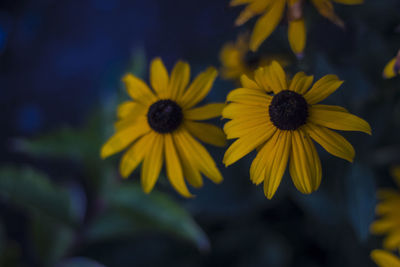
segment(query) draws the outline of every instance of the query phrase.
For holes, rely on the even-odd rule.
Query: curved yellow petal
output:
[[[291,149],[291,131],[280,131],[280,130],[275,133],[274,137],[268,142],[275,142],[274,148],[272,149],[271,154],[268,158],[268,161],[266,161],[264,187],[264,194],[268,199],[272,199],[278,187],[285,172]]]
[[[297,19],[299,20],[295,20],[289,21],[288,33],[289,43],[292,50],[298,57],[301,57],[303,53],[305,47],[306,39],[306,29],[304,19]]]
[[[376,264],[380,267],[400,267],[400,259],[391,253],[383,250],[380,250],[376,249],[371,252],[371,257]]]
[[[395,250],[399,248],[400,246],[400,229],[396,229],[396,230],[390,232],[383,241],[383,248],[385,248],[387,250]]]
[[[241,75],[240,79],[242,87],[245,88],[259,90],[261,89],[256,82],[251,79],[245,74]]]
[[[166,167],[167,175],[168,179],[177,192],[183,196],[188,198],[193,196],[189,191],[184,180],[182,166],[173,140],[171,134],[164,134],[165,150]]]
[[[250,169],[250,178],[253,183],[257,185],[264,181],[265,177],[266,167],[270,165],[270,163],[273,159],[271,158],[275,155],[272,152],[276,146],[277,139],[279,135],[280,134],[275,134],[272,138],[265,143],[257,154],[256,158],[253,160]]]
[[[163,164],[164,136],[158,133],[152,132],[149,137],[153,141],[144,158],[142,166],[141,177],[141,182],[142,188],[145,193],[150,193],[152,190],[158,178]]]
[[[298,72],[292,79],[289,86],[289,90],[296,92],[303,95],[310,87],[313,82],[314,78],[314,76],[308,76],[303,72]]]
[[[167,94],[166,92],[168,89],[169,80],[169,76],[165,66],[162,61],[161,58],[156,58],[151,62],[150,71],[150,82],[152,87],[156,92],[159,98],[165,98]]]
[[[265,0],[261,1],[251,1],[247,7],[241,12],[235,22],[235,25],[238,26],[242,25],[248,21],[248,20],[257,15],[261,14],[266,10],[268,6],[272,4],[275,0]]]
[[[131,98],[135,100],[136,101],[146,104],[150,104],[156,101],[156,98],[154,94],[145,82],[131,74],[126,74],[122,79],[125,85],[127,91]]]
[[[227,101],[239,103],[244,104],[259,106],[266,108],[268,108],[269,104],[272,99],[273,98],[265,93],[265,92],[258,90],[242,88],[237,88],[239,89],[232,90],[227,96]]]
[[[326,75],[316,82],[308,92],[306,92],[304,96],[307,101],[307,103],[311,105],[320,102],[325,99],[339,88],[343,83],[343,81],[339,80],[337,76],[335,75]]]
[[[395,57],[389,61],[385,67],[383,71],[383,77],[387,79],[395,77],[398,73],[395,72],[396,57]]]
[[[224,126],[224,130],[227,136],[227,139],[233,139],[241,137],[254,132],[264,131],[268,131],[269,127],[274,127],[268,118],[264,116],[258,116],[254,117],[247,118],[245,117],[237,119],[234,119],[228,122]]]
[[[269,127],[267,131],[263,132],[254,132],[254,134],[244,136],[240,138],[233,143],[231,145],[226,151],[223,159],[223,163],[227,166],[232,164],[249,153],[260,145],[267,141],[271,136],[275,133],[276,129],[275,127]]]
[[[270,81],[268,80],[267,71],[266,67],[259,67],[254,73],[254,77],[255,81],[259,88],[268,93],[274,92],[273,91],[273,89],[270,84]]]
[[[180,141],[188,150],[189,154],[194,158],[193,162],[196,162],[200,171],[207,177],[215,183],[219,183],[223,180],[222,176],[217,167],[214,161],[206,149],[196,140],[191,136],[187,130],[183,129],[177,131],[174,134]]]
[[[122,178],[126,178],[130,175],[143,159],[145,155],[151,148],[148,144],[153,144],[155,135],[153,134],[147,134],[142,137],[132,145],[132,146],[123,156],[120,163],[120,171]]]
[[[312,106],[314,107],[312,108],[316,108],[320,110],[334,111],[339,112],[349,113],[347,109],[343,107],[334,105],[327,105],[321,104],[317,104]]]
[[[218,72],[214,67],[210,67],[204,72],[198,75],[194,80],[189,87],[185,92],[181,100],[182,104],[184,108],[189,108],[195,105],[203,99],[209,92],[217,76]]]
[[[366,133],[371,135],[371,128],[369,124],[364,120],[352,114],[345,112],[336,111],[330,110],[325,109],[318,106],[309,106],[309,115],[308,120],[313,123],[319,125],[327,127],[333,129],[337,130],[350,131],[358,131]]]
[[[278,1],[274,0],[276,1],[271,2],[270,6],[266,13],[258,19],[254,27],[251,37],[250,44],[250,48],[253,52],[257,51],[262,42],[266,40],[274,30],[277,26],[281,20],[283,16],[286,3],[286,1]]]
[[[292,132],[292,148],[289,167],[290,174],[293,182],[296,187],[301,193],[305,194],[309,194],[317,190],[320,184],[322,175],[322,169],[320,160],[314,145],[308,135],[304,133],[304,131],[300,129]]]
[[[103,159],[109,156],[119,152],[125,148],[131,143],[141,136],[145,134],[150,131],[150,128],[145,120],[138,120],[131,126],[127,127],[120,131],[118,131],[102,146],[101,151],[101,156]]]
[[[230,103],[223,109],[222,113],[222,117],[231,119],[235,118],[244,117],[249,117],[253,116],[262,115],[269,117],[268,108],[264,108],[259,106],[245,104],[237,103]]]
[[[333,5],[331,1],[329,0],[312,0],[312,1],[314,5],[317,9],[320,14],[328,19],[335,24],[343,28],[344,26],[344,24],[342,20],[335,14]]]
[[[180,138],[178,138],[179,132],[179,130],[177,133],[172,135],[173,138],[176,145],[177,150],[182,163],[182,167],[184,176],[187,180],[189,184],[196,188],[199,188],[203,186],[203,182],[200,171],[199,170],[198,164],[195,159],[194,159],[190,153],[190,150],[186,147],[184,143],[181,142]]]
[[[185,119],[194,120],[206,120],[217,117],[221,116],[222,112],[222,111],[226,105],[227,104],[221,103],[211,103],[200,107],[191,109],[184,111],[184,115]]]
[[[265,72],[268,83],[275,94],[277,94],[281,91],[283,90],[287,90],[288,88],[286,77],[286,75],[283,69],[280,64],[276,61],[272,61],[272,62],[269,66],[265,67]]]
[[[171,73],[167,95],[168,98],[179,101],[182,97],[185,89],[188,85],[190,80],[190,67],[188,63],[182,61],[178,61],[175,65]]]
[[[190,133],[200,140],[208,144],[210,144],[216,146],[222,147],[226,145],[226,137],[223,131],[218,127],[214,125],[208,123],[204,123],[189,121],[184,122],[184,126],[188,129]]]
[[[335,156],[346,160],[352,163],[355,155],[355,151],[353,147],[344,137],[339,134],[324,127],[323,127],[309,123],[304,127],[305,131],[309,134],[311,138],[321,145],[327,152]]]

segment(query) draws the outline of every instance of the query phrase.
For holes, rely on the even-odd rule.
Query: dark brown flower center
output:
[[[152,104],[149,108],[147,115],[148,122],[151,128],[155,131],[159,133],[168,133],[172,132],[178,128],[182,122],[183,118],[183,113],[181,107],[175,102],[171,100],[167,99],[168,100],[160,100]]]
[[[301,126],[305,124],[308,116],[308,105],[306,101],[303,96],[295,92],[286,90],[280,92],[274,96],[269,107],[269,113],[271,122],[278,128],[281,130],[295,130]]]

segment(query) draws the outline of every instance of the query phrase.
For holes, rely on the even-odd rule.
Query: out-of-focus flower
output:
[[[243,24],[253,17],[258,15],[262,15],[257,21],[253,30],[250,42],[250,49],[253,51],[257,51],[259,47],[271,34],[283,18],[287,6],[287,19],[289,24],[288,31],[288,37],[291,48],[296,55],[301,56],[305,47],[306,39],[306,30],[303,11],[304,0],[231,0],[231,6],[247,5],[235,22],[238,26]],[[314,5],[322,16],[326,17],[334,23],[342,27],[344,26],[343,21],[335,14],[333,5],[331,0],[310,0]],[[350,5],[358,4],[362,4],[364,0],[333,0],[333,2]]]
[[[395,250],[400,248],[400,193],[398,190],[390,189],[381,189],[377,191],[377,195],[380,201],[376,207],[376,214],[381,217],[375,221],[370,227],[371,233],[378,235],[387,235],[383,241],[383,248],[390,250]],[[398,187],[400,187],[400,166],[392,168],[392,175]]]
[[[371,257],[376,264],[380,267],[400,267],[400,260],[398,257],[391,253],[384,250],[383,250],[376,249],[371,252]]]
[[[397,55],[397,56],[390,60],[386,65],[383,71],[383,77],[386,79],[392,78],[399,74],[400,74],[400,49]]]
[[[360,131],[371,135],[371,129],[369,124],[361,118],[351,114],[344,108],[337,106],[317,104],[326,98],[340,87],[343,82],[334,75],[327,75],[320,79],[311,87],[313,80],[313,76],[308,76],[301,72],[297,73],[289,83],[284,71],[278,63],[274,61],[270,66],[256,70],[253,80],[244,75],[241,77],[242,88],[236,89],[228,94],[227,99],[230,103],[223,109],[222,116],[232,120],[225,124],[224,129],[228,139],[238,138],[227,150],[223,160],[225,165],[229,166],[256,148],[258,153],[251,166],[250,171],[251,181],[257,185],[264,181],[264,190],[266,198],[271,199],[277,190],[289,160],[289,170],[294,184],[299,191],[305,194],[309,194],[318,189],[322,176],[320,160],[312,140],[313,139],[333,155],[352,162],[355,155],[354,148],[345,138],[330,129],[349,131]]]
[[[196,77],[189,86],[190,74],[190,67],[187,63],[179,61],[174,67],[170,77],[161,59],[157,58],[151,62],[150,81],[153,91],[140,79],[130,74],[126,75],[123,79],[128,93],[133,101],[128,101],[121,104],[118,109],[119,121],[115,124],[116,132],[102,147],[101,156],[105,158],[130,146],[122,158],[120,165],[120,172],[123,177],[128,177],[131,173],[142,161],[141,180],[143,190],[147,193],[151,191],[157,180],[165,158],[167,177],[174,188],[183,196],[188,197],[192,196],[187,187],[184,178],[194,187],[201,187],[203,183],[201,173],[216,183],[220,183],[223,178],[210,154],[194,137],[204,142],[217,146],[224,146],[226,142],[225,135],[221,129],[211,124],[196,121],[206,120],[220,116],[224,103],[213,103],[200,107],[195,107],[209,92],[217,75],[215,68],[211,67]]]
[[[284,67],[288,65],[288,60],[282,55],[277,54],[275,55],[260,55],[250,51],[249,46],[249,34],[240,34],[235,42],[229,42],[225,44],[222,48],[220,53],[221,69],[221,74],[222,78],[226,79],[235,80],[239,80],[242,74],[246,74],[248,77],[252,77],[255,70],[259,67],[265,66],[270,64],[274,60],[278,61]]]

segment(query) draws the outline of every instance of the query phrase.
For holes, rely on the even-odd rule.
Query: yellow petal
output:
[[[151,90],[146,84],[145,82],[131,74],[128,74],[123,77],[123,81],[126,87],[127,91],[131,98],[135,100],[136,101],[146,104],[150,104],[156,101],[156,97],[155,96]]]
[[[286,168],[291,148],[291,131],[277,131],[275,134],[276,138],[271,138],[270,142],[274,141],[275,143],[274,148],[270,151],[271,155],[268,157],[268,161],[266,163],[266,167],[264,185],[264,194],[268,199],[272,199],[280,183]]]
[[[270,162],[274,160],[271,158],[275,155],[272,152],[276,146],[276,143],[278,139],[279,135],[280,134],[275,134],[273,137],[264,144],[253,161],[251,165],[250,172],[250,178],[253,183],[257,185],[264,181],[265,177],[266,167],[269,166]]]
[[[273,98],[265,93],[265,92],[258,90],[242,88],[237,88],[239,89],[232,90],[227,96],[227,101],[229,101],[244,104],[259,106],[266,108],[268,108],[269,104],[272,99]]]
[[[201,107],[190,109],[185,111],[184,114],[185,119],[194,120],[206,120],[217,117],[221,116],[223,108],[225,107],[225,103],[211,103],[205,105]]]
[[[387,79],[395,77],[398,73],[395,72],[395,68],[396,60],[397,58],[395,57],[388,62],[383,71],[383,77]]]
[[[184,125],[189,131],[192,134],[197,138],[202,141],[209,144],[216,146],[222,147],[226,145],[226,137],[223,131],[218,127],[208,123],[204,123],[189,121],[185,121]]]
[[[178,139],[179,132],[179,130],[177,133],[172,135],[174,142],[176,145],[177,150],[182,163],[182,167],[184,176],[187,180],[189,184],[196,188],[202,187],[203,185],[203,181],[200,173],[198,164],[197,163],[190,153],[190,151],[181,141],[179,137]]]
[[[254,78],[258,87],[262,89],[266,92],[269,93],[273,92],[273,88],[271,86],[266,73],[267,72],[266,68],[262,67],[259,67],[254,73]]]
[[[249,117],[253,116],[262,115],[269,117],[268,108],[263,108],[259,106],[244,104],[234,103],[230,103],[223,109],[222,113],[222,117],[231,119],[235,118],[244,117]]]
[[[127,116],[124,118],[117,121],[114,125],[116,132],[121,131],[125,129],[130,127],[138,122],[140,123],[148,121],[142,109],[137,112],[132,112]]]
[[[360,131],[371,135],[371,128],[369,124],[364,120],[356,116],[346,112],[334,111],[325,109],[318,106],[309,106],[309,116],[308,120],[313,123],[319,125],[327,127],[333,129],[337,130],[350,131]]]
[[[179,193],[183,196],[188,198],[193,196],[189,191],[184,180],[182,167],[181,162],[178,156],[175,145],[172,138],[171,134],[164,134],[165,150],[166,166],[167,176],[171,184],[175,189]]]
[[[398,228],[399,223],[398,220],[396,220],[389,218],[383,219],[383,218],[373,222],[370,226],[370,232],[375,235],[379,235],[388,233],[393,230]]]
[[[343,28],[344,26],[344,24],[342,20],[335,14],[333,5],[330,0],[312,0],[312,1],[314,5],[317,9],[320,14],[330,20],[337,25]]]
[[[383,247],[387,250],[395,250],[399,248],[400,246],[400,230],[398,229],[396,229],[388,234],[387,236],[383,241]]]
[[[265,0],[261,1],[253,1],[240,13],[238,18],[236,20],[234,25],[239,26],[245,23],[250,19],[255,16],[263,13],[267,8],[274,0]]]
[[[235,6],[247,4],[251,3],[251,2],[255,0],[233,0],[230,2],[230,6]]]
[[[380,267],[400,267],[400,259],[391,253],[390,253],[386,251],[376,249],[371,252],[371,257],[376,264]]]
[[[136,121],[133,125],[115,133],[102,147],[101,152],[101,156],[103,159],[109,156],[119,152],[125,148],[131,143],[141,136],[150,131],[147,121],[143,120],[139,120],[141,121]]]
[[[193,162],[196,162],[200,171],[207,177],[211,180],[216,183],[220,183],[223,179],[221,174],[218,169],[214,161],[206,149],[196,140],[189,134],[187,130],[181,129],[174,134],[181,144],[186,147],[189,153],[193,158]]]
[[[203,99],[209,92],[218,74],[215,68],[211,67],[206,70],[206,71],[202,73],[197,76],[189,87],[185,92],[182,98],[182,104],[184,108],[189,108],[195,105]]]
[[[339,80],[337,76],[335,75],[326,75],[316,82],[312,87],[304,96],[308,103],[309,104],[315,104],[325,99],[339,88],[343,83],[343,81]]]
[[[141,182],[142,188],[145,193],[150,193],[152,190],[159,176],[163,163],[163,153],[164,139],[163,135],[153,132],[152,132],[150,137],[153,141],[146,154],[142,165],[141,178]]]
[[[298,72],[292,79],[290,83],[289,90],[296,92],[303,95],[310,87],[313,82],[314,78],[314,76],[308,76],[303,72]]]
[[[344,137],[339,134],[324,127],[321,127],[310,123],[305,126],[306,131],[310,136],[310,137],[322,146],[326,151],[335,156],[346,160],[352,163],[355,155],[355,151],[353,147]]]
[[[272,62],[269,66],[265,67],[265,69],[266,77],[270,86],[275,94],[277,94],[281,91],[283,90],[287,90],[288,88],[285,72],[284,71],[280,64],[276,61],[272,61]]]
[[[166,91],[168,90],[169,78],[168,73],[161,59],[160,58],[156,58],[151,62],[150,73],[150,80],[152,88],[155,90],[159,98],[165,98],[167,94]]]
[[[289,169],[292,180],[294,184],[299,191],[304,194],[309,194],[318,189],[321,181],[322,174],[322,170],[320,160],[314,145],[308,135],[304,133],[302,129],[297,130],[292,132],[292,148]]]
[[[125,153],[121,160],[120,165],[120,171],[121,175],[123,178],[127,178],[143,159],[145,155],[151,148],[148,144],[153,144],[155,135],[153,134],[147,134],[139,139],[138,141],[134,143],[130,149]]]
[[[257,116],[248,118],[244,117],[232,120],[228,122],[224,125],[224,130],[227,135],[227,139],[233,139],[237,138],[242,137],[253,132],[264,131],[268,131],[269,128],[273,126],[269,119],[264,116]]]
[[[235,141],[227,150],[224,156],[223,163],[227,166],[232,164],[249,153],[257,147],[265,142],[273,135],[276,130],[276,127],[268,127],[268,131],[262,132],[255,132],[251,134],[242,137]]]
[[[142,106],[144,105],[141,105],[136,102],[136,103],[132,101],[126,101],[118,105],[117,112],[117,117],[120,119],[122,119],[128,116],[136,107]]]
[[[320,110],[320,109],[329,111],[333,111],[340,112],[349,113],[348,110],[343,107],[334,105],[329,105],[317,104],[312,106],[314,107],[312,108],[316,108]]]
[[[306,31],[304,19],[301,19],[297,20],[289,21],[288,34],[290,46],[293,52],[299,57],[301,57],[304,50],[305,45],[306,41]]]
[[[253,30],[250,42],[250,48],[253,52],[257,51],[262,42],[267,39],[280,22],[284,13],[284,9],[287,1],[274,1],[264,15],[258,19]]]
[[[240,79],[242,87],[245,88],[258,90],[262,89],[257,85],[257,83],[248,77],[248,76],[244,74],[242,75],[241,75]]]
[[[169,86],[167,97],[171,98],[171,99],[179,101],[181,99],[185,89],[187,86],[190,80],[190,67],[188,63],[182,61],[178,61],[175,65],[172,71]]]

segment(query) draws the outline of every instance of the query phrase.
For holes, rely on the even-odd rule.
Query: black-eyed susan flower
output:
[[[400,260],[398,257],[391,253],[384,250],[376,249],[371,252],[371,257],[376,264],[380,267],[400,267]]]
[[[221,77],[225,79],[232,80],[239,80],[242,74],[246,74],[248,77],[252,77],[254,72],[258,67],[265,66],[269,64],[274,60],[278,61],[282,66],[288,65],[288,60],[284,56],[280,55],[262,55],[251,52],[249,48],[249,34],[240,34],[235,42],[229,42],[225,44],[222,48],[220,53],[221,69]]]
[[[141,182],[143,190],[148,193],[152,190],[159,176],[164,160],[166,167],[166,173],[170,183],[180,194],[186,197],[192,196],[187,187],[184,178],[194,187],[201,187],[203,183],[201,173],[216,183],[222,182],[222,177],[214,161],[205,148],[196,138],[206,143],[218,146],[224,146],[226,142],[224,133],[221,129],[211,124],[197,121],[205,120],[220,116],[224,103],[212,103],[199,107],[195,107],[209,92],[217,75],[217,71],[211,67],[196,77],[189,86],[190,74],[190,67],[187,63],[179,61],[174,67],[170,76],[160,58],[152,61],[150,71],[150,81],[153,91],[140,79],[130,74],[126,75],[123,79],[128,93],[132,100],[122,103],[118,109],[119,121],[115,124],[116,132],[102,147],[101,156],[105,158],[130,146],[122,158],[120,165],[120,172],[123,177],[128,177],[135,168],[142,162],[141,175]]]
[[[377,205],[375,211],[376,215],[380,216],[380,218],[373,222],[370,227],[371,234],[382,235],[386,235],[383,241],[383,248],[390,250],[395,250],[400,248],[400,193],[398,190],[390,189],[379,189],[377,193],[378,198],[380,201]],[[400,187],[400,166],[392,168],[392,175],[398,187]]]
[[[231,0],[231,6],[247,5],[235,22],[238,26],[243,24],[253,17],[258,15],[262,16],[257,21],[253,30],[250,42],[250,49],[255,52],[261,44],[266,40],[278,25],[285,13],[287,7],[288,33],[289,42],[294,54],[301,55],[304,49],[306,41],[306,29],[303,14],[303,10],[304,0]],[[363,3],[363,0],[310,0],[317,9],[321,15],[327,18],[339,26],[343,26],[342,20],[335,14],[332,2],[350,5],[359,4]]]
[[[396,57],[392,58],[386,65],[383,71],[383,77],[387,79],[393,78],[394,77],[399,74],[400,74],[400,49]]]
[[[269,66],[256,70],[253,81],[243,74],[242,79],[242,88],[236,89],[228,94],[227,99],[230,103],[225,107],[222,113],[223,117],[232,120],[225,124],[224,129],[228,139],[238,139],[229,147],[224,156],[224,165],[229,166],[256,148],[258,153],[251,165],[250,172],[250,180],[257,185],[264,181],[264,191],[267,198],[271,199],[276,192],[286,168],[288,161],[290,174],[296,188],[303,193],[308,194],[318,189],[322,176],[320,160],[312,139],[333,155],[352,162],[355,155],[354,148],[345,138],[330,129],[349,131],[360,131],[371,134],[371,129],[368,123],[339,106],[325,105],[318,104],[339,88],[343,82],[334,75],[327,75],[320,79],[311,87],[313,80],[313,76],[308,76],[301,72],[297,73],[289,83],[282,67],[275,61]]]

